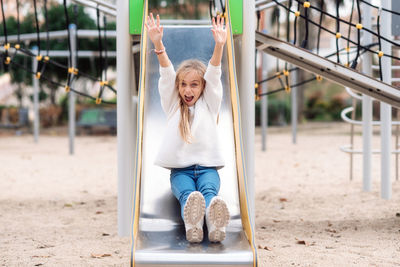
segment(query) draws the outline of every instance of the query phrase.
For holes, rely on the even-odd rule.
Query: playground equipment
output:
[[[184,233],[184,228],[179,213],[179,206],[172,194],[169,184],[169,171],[153,164],[160,141],[159,134],[164,131],[166,124],[166,119],[161,109],[157,86],[158,78],[158,63],[154,54],[148,53],[151,47],[147,39],[147,31],[141,28],[141,60],[138,96],[137,136],[133,199],[132,240],[132,253],[131,264],[135,266],[170,266],[181,265],[212,266],[230,266],[234,265],[247,266],[257,266],[257,259],[254,236],[254,224],[251,220],[248,191],[243,151],[243,143],[241,133],[241,125],[238,90],[235,72],[235,60],[232,30],[230,26],[229,6],[227,6],[227,27],[229,34],[227,45],[222,64],[224,91],[224,97],[219,122],[222,145],[226,156],[226,166],[220,170],[221,182],[221,195],[227,200],[231,214],[231,221],[227,228],[227,239],[220,244],[212,244],[206,241],[197,246],[187,242]],[[165,27],[164,42],[168,50],[171,61],[175,65],[185,59],[194,57],[208,61],[212,53],[213,41],[209,26],[177,26]],[[144,1],[143,14],[142,19],[147,17],[147,1]]]
[[[400,59],[395,51],[400,45],[392,36],[390,30],[399,31],[397,26],[391,22],[393,16],[393,21],[399,21],[400,13],[396,11],[400,7],[398,1],[382,0],[380,6],[375,6],[366,0],[353,0],[351,12],[358,11],[358,23],[352,22],[352,14],[348,22],[340,16],[338,2],[336,7],[336,15],[329,14],[320,7],[304,0],[288,1],[279,0],[266,1],[260,0],[256,2],[257,12],[277,5],[287,13],[287,24],[289,24],[289,15],[294,16],[294,39],[292,43],[296,44],[296,30],[297,20],[304,19],[306,29],[306,33],[303,40],[299,40],[299,47],[307,47],[309,24],[318,27],[318,37],[317,48],[310,54],[305,50],[289,44],[290,26],[287,26],[287,38],[285,42],[275,38],[257,33],[256,38],[258,47],[268,53],[285,60],[313,73],[315,77],[305,81],[301,84],[325,77],[343,85],[363,93],[363,103],[362,107],[363,119],[363,188],[366,192],[371,190],[372,182],[371,171],[372,141],[372,97],[381,101],[381,196],[387,200],[391,195],[391,182],[390,169],[392,152],[396,154],[396,178],[398,174],[398,137],[393,152],[391,146],[391,106],[398,108],[400,104],[399,97],[400,92],[398,88],[394,87],[391,83],[398,80],[392,78],[392,70],[397,69],[397,66],[392,66],[392,62]],[[337,62],[329,61],[314,54],[319,52],[319,41],[321,30],[330,33],[336,40],[336,53],[326,56],[327,59],[334,54],[337,58]],[[333,19],[336,25],[336,32],[321,24],[323,16]],[[286,85],[279,89],[259,94],[259,97],[287,89],[293,89],[298,84],[290,85],[286,80]],[[312,10],[320,14],[319,22],[310,19],[307,10]],[[371,9],[375,9],[377,24],[375,30],[372,24],[372,14]],[[380,81],[372,77],[372,68],[379,71]],[[362,72],[355,71],[358,61],[362,57]],[[283,71],[274,76],[278,77],[286,72],[286,78],[293,69],[288,70],[287,66]],[[347,38],[340,27],[341,23],[347,26],[348,31]],[[352,30],[356,31],[357,40],[355,41],[350,38]],[[374,54],[379,64],[373,67],[372,58]],[[263,82],[275,77],[267,77],[255,85],[259,86]],[[346,146],[345,151],[351,153],[351,149]],[[347,55],[347,60],[343,59],[345,50]],[[352,167],[352,155],[349,161]],[[340,49],[341,45],[346,47]],[[350,55],[355,53],[355,57]]]
[[[360,92],[373,97],[387,103],[389,103],[396,107],[400,108],[400,92],[397,88],[379,81],[375,79],[327,59],[314,54],[304,49],[295,46],[286,42],[259,32],[256,32],[256,48],[293,64],[298,66],[303,69],[326,78],[342,85],[350,87]]]
[[[395,154],[395,176],[397,181],[399,176],[399,156],[400,152],[399,137],[399,121],[391,121],[391,115],[386,111],[386,107],[381,108],[382,114],[386,114],[382,121],[372,121],[372,104],[374,100],[369,97],[357,95],[348,88],[346,88],[347,92],[353,97],[352,106],[343,110],[341,114],[343,120],[351,124],[350,137],[350,144],[341,147],[342,151],[350,154],[350,180],[353,180],[353,154],[363,154],[363,187],[365,191],[370,191],[372,182],[371,173],[372,165],[371,154],[381,154],[382,175],[381,190],[381,194],[383,198],[389,199],[391,195],[391,180],[390,169],[391,155]],[[373,75],[373,70],[378,70],[381,77],[383,77],[388,84],[399,81],[399,78],[392,78],[392,70],[399,70],[398,66],[392,65],[394,61],[388,60],[378,65],[373,65],[372,58],[367,54],[363,56],[363,63],[362,68],[363,72],[371,76]],[[400,17],[396,14],[392,16],[385,16],[379,9],[377,20],[377,28],[382,27],[385,35],[391,37],[400,35],[398,28],[398,22]],[[381,126],[383,149],[372,149],[372,126]],[[362,149],[354,149],[354,125],[361,125],[363,128],[363,144]],[[370,27],[373,22],[371,12],[374,6],[367,2],[363,12],[363,24]],[[362,121],[355,120],[355,113],[358,100],[362,101]],[[386,52],[395,54],[399,47],[398,45],[386,44],[384,48]],[[391,126],[396,126],[394,148],[390,148],[391,130]],[[363,38],[365,43],[372,42],[372,34],[365,32]],[[393,6],[393,10],[399,10],[400,6],[398,1],[392,1]],[[384,10],[390,10],[390,2],[384,1]],[[397,120],[400,115],[400,109],[397,109]],[[346,115],[351,113],[351,119]],[[381,66],[384,64],[383,72]],[[383,18],[380,24],[380,17]],[[393,18],[393,23],[390,22]]]
[[[51,83],[64,89],[68,94],[68,115],[69,148],[70,154],[74,154],[74,139],[76,130],[75,111],[76,94],[95,100],[97,104],[109,102],[102,100],[103,91],[107,88],[115,93],[115,89],[107,82],[107,57],[115,57],[115,51],[107,51],[107,44],[102,49],[102,36],[107,42],[107,37],[115,38],[115,31],[106,31],[100,29],[99,20],[100,15],[99,10],[105,13],[110,14],[105,8],[101,7],[104,4],[98,3],[97,10],[97,18],[98,30],[77,30],[75,24],[69,24],[66,1],[64,1],[65,18],[67,29],[65,30],[49,32],[39,32],[38,15],[36,2],[34,2],[37,34],[27,34],[7,35],[7,26],[4,19],[4,9],[2,9],[3,15],[3,28],[6,36],[0,38],[0,41],[4,43],[4,46],[0,48],[5,65],[9,65],[13,68],[20,68],[32,74],[34,91],[33,95],[34,109],[34,115],[33,130],[35,142],[38,142],[39,136],[40,121],[39,114],[39,84],[41,80]],[[77,59],[83,57],[99,57],[101,77],[97,78],[78,70]],[[100,91],[96,98],[74,88],[74,82],[81,76],[100,83]],[[67,76],[67,81],[66,85],[53,81],[46,76],[45,71],[48,64],[60,68],[65,69]],[[77,42],[77,38],[99,38],[99,43],[100,51],[78,51]],[[54,50],[49,50],[49,41],[55,39],[68,39],[68,51]],[[32,68],[29,69],[12,60],[18,55],[23,55],[32,59]],[[36,41],[38,45],[31,50],[26,48],[21,44],[31,41]],[[67,67],[53,59],[58,57],[69,58],[69,63]],[[40,49],[40,43],[46,38],[47,49],[44,51]],[[45,24],[48,25],[46,3],[44,3],[45,19]],[[11,47],[10,43],[16,44]],[[110,15],[115,15],[112,11]],[[17,25],[19,25],[19,16],[18,21]]]

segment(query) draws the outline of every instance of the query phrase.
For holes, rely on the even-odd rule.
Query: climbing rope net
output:
[[[388,42],[393,46],[399,48],[400,44],[380,34],[380,21],[382,15],[391,15],[400,16],[399,12],[375,6],[364,0],[352,0],[349,20],[341,19],[340,8],[340,1],[334,1],[336,14],[327,13],[325,0],[321,0],[317,6],[308,1],[298,0],[288,0],[286,4],[278,0],[272,0],[280,10],[284,11],[286,15],[286,41],[306,49],[310,47],[310,24],[318,28],[317,43],[314,53],[320,54],[321,31],[327,32],[336,39],[336,51],[323,57],[329,58],[336,57],[336,62],[356,70],[361,55],[367,52],[377,56],[379,65],[379,76],[382,81],[382,57],[388,57],[394,60],[400,60],[400,57],[390,54],[385,54],[382,50],[382,42]],[[16,0],[17,6],[17,20],[18,34],[17,43],[11,44],[8,40],[7,27],[3,1],[0,0],[4,35],[4,42],[0,45],[4,48],[0,52],[1,60],[8,71],[8,67],[22,69],[29,73],[33,74],[36,79],[45,81],[58,87],[64,88],[65,92],[73,92],[91,99],[95,100],[97,104],[109,102],[102,100],[104,90],[110,90],[116,94],[116,90],[111,85],[107,79],[108,60],[107,49],[106,20],[103,26],[104,33],[102,38],[102,30],[100,24],[100,8],[96,8],[99,51],[100,56],[97,77],[87,74],[72,64],[72,51],[70,42],[68,41],[69,58],[68,65],[62,64],[49,57],[49,38],[47,8],[47,0],[44,0],[42,11],[39,11],[37,0],[33,0],[36,32],[37,54],[20,42],[20,2]],[[298,87],[315,80],[321,81],[322,77],[317,75],[295,84],[290,84],[290,73],[299,69],[297,68],[288,68],[288,63],[285,63],[285,67],[282,71],[277,58],[276,73],[270,77],[256,82],[256,98],[282,91],[290,92],[291,88]],[[100,84],[100,90],[95,97],[87,94],[73,87],[73,82],[80,78],[84,77]],[[376,30],[366,28],[362,23],[362,4],[368,5],[377,10],[376,25]],[[66,74],[66,83],[55,82],[46,76],[46,68],[50,65],[63,69]],[[34,58],[38,61],[37,69],[30,69],[14,60],[17,55],[21,55]],[[218,14],[216,7],[220,8],[222,14],[226,13],[223,0],[211,0],[209,4],[210,18]],[[39,32],[39,14],[42,14],[47,31],[45,52],[41,46],[41,40]],[[281,88],[262,93],[259,85],[278,78]],[[370,44],[361,44],[361,31],[367,32],[375,37],[377,41]],[[67,2],[63,0],[65,27],[70,38],[70,20],[67,10]],[[324,17],[335,20],[335,30],[323,26]],[[305,26],[305,36],[299,36],[298,29],[300,20],[304,20]],[[311,10],[318,12],[318,21],[314,21],[310,16]],[[280,39],[280,23],[277,23],[276,35]],[[261,10],[257,9],[257,17],[259,23]],[[277,21],[280,22],[280,11],[277,11]],[[340,58],[343,54],[347,55],[345,62]],[[355,10],[357,14],[357,21],[352,17]],[[347,26],[347,33],[342,29]],[[354,35],[356,40],[351,39]]]
[[[352,69],[356,69],[360,60],[361,55],[365,53],[370,53],[376,57],[379,65],[379,77],[382,82],[382,58],[387,57],[393,60],[400,60],[400,57],[382,52],[382,45],[385,41],[394,47],[392,48],[400,48],[399,43],[380,34],[380,26],[381,17],[389,15],[400,16],[399,12],[379,7],[363,0],[343,1],[352,4],[348,21],[342,18],[340,5],[342,1],[328,1],[335,6],[335,14],[328,13],[326,10],[326,1],[322,0],[317,4],[313,4],[309,1],[297,0],[290,0],[285,4],[278,0],[271,0],[275,5],[276,20],[279,22],[282,9],[285,13],[286,17],[286,42],[299,46],[305,49],[310,49],[310,24],[317,28],[317,38],[316,46],[313,53],[320,54],[321,34],[323,31],[329,34],[335,39],[336,47],[336,51],[327,55],[322,55],[326,58],[331,58],[336,56],[336,62]],[[257,81],[255,85],[256,97],[257,101],[262,96],[276,93],[282,91],[290,92],[292,88],[298,87],[315,80],[321,81],[322,77],[317,75],[295,84],[290,84],[289,74],[294,71],[298,71],[298,68],[288,68],[288,62],[282,71],[280,68],[279,61],[277,58],[276,69],[276,73],[270,77]],[[375,30],[365,27],[362,23],[362,4],[367,5],[374,9],[377,14]],[[273,80],[278,79],[281,86],[279,89],[274,89],[267,92],[262,92],[260,84]],[[376,41],[369,44],[361,44],[361,36],[363,31],[372,35]],[[333,30],[323,24],[324,18],[329,18],[335,21]],[[299,36],[299,26],[300,20],[304,20],[304,36]],[[261,8],[257,9],[258,29],[263,29],[260,26],[260,17]],[[276,34],[278,38],[281,38],[280,33],[281,24],[277,23]],[[317,22],[309,16],[312,9],[316,13]],[[356,19],[354,19],[353,13],[357,13]],[[346,59],[343,61],[343,53]],[[264,2],[260,0],[259,3]]]
[[[75,67],[72,63],[72,57],[73,53],[70,42],[71,38],[70,26],[70,18],[68,13],[66,0],[63,0],[65,27],[68,33],[68,49],[69,53],[68,60],[68,65],[61,64],[49,56],[50,44],[48,20],[47,0],[44,0],[41,12],[38,6],[37,0],[33,0],[36,34],[37,53],[27,47],[21,42],[20,21],[20,1],[16,0],[17,26],[17,42],[12,44],[8,41],[7,26],[3,0],[0,0],[1,5],[3,32],[4,30],[4,43],[0,44],[3,48],[0,54],[1,60],[7,72],[11,69],[21,69],[33,75],[37,79],[41,81],[45,81],[55,86],[62,88],[67,92],[73,92],[79,95],[95,100],[96,104],[106,103],[107,104],[115,104],[102,99],[105,90],[109,90],[116,94],[116,91],[107,79],[108,60],[107,51],[107,37],[105,29],[107,25],[106,16],[104,16],[103,30],[100,24],[100,10],[98,6],[96,7],[98,39],[99,55],[97,73],[98,78],[84,72],[78,68],[78,60]],[[94,82],[98,82],[100,86],[97,96],[92,96],[73,87],[73,83],[81,77],[84,77]],[[46,71],[51,65],[65,71],[65,83],[57,82],[46,76]],[[17,56],[24,56],[36,59],[38,63],[36,69],[30,69],[15,60]],[[44,52],[41,45],[42,41],[39,32],[40,26],[39,17],[41,14],[44,18],[44,22],[46,31],[46,47]]]

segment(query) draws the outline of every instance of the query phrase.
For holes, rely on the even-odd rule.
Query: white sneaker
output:
[[[203,241],[203,229],[205,210],[205,201],[203,195],[199,191],[195,191],[190,194],[184,207],[184,219],[186,234],[186,238],[189,242],[196,243]]]
[[[220,242],[224,240],[226,235],[225,229],[229,222],[230,216],[229,211],[225,202],[221,197],[217,196],[212,199],[210,204],[206,211],[206,220],[208,231],[208,237],[210,242]]]

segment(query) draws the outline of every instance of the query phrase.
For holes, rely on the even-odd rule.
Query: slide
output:
[[[219,117],[218,128],[220,140],[225,157],[225,165],[219,172],[221,179],[221,187],[220,194],[227,202],[231,216],[231,220],[227,228],[226,239],[220,243],[212,243],[208,241],[206,231],[204,241],[199,244],[192,244],[186,241],[183,222],[180,216],[180,205],[171,192],[169,179],[170,171],[155,165],[154,163],[167,123],[167,119],[161,107],[158,90],[159,66],[155,53],[151,52],[152,47],[144,27],[141,39],[141,62],[138,101],[136,172],[134,179],[131,266],[257,266],[257,257],[254,239],[254,229],[249,215],[243,149],[241,141],[239,99],[236,80],[233,43],[232,35],[227,22],[228,39],[222,62],[223,101]],[[196,58],[208,63],[213,52],[214,44],[210,26],[165,26],[163,40],[171,61],[175,68],[185,59]]]

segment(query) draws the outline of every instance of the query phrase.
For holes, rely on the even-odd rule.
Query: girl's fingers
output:
[[[160,25],[160,18],[158,14],[157,15],[156,19],[157,17],[157,26],[159,29]]]
[[[216,28],[215,18],[213,16],[212,21],[213,28]]]
[[[155,23],[154,18],[152,13],[150,13],[151,21],[152,21],[152,25],[156,24]]]
[[[221,27],[225,26],[224,25],[224,17],[222,17],[221,22]]]

